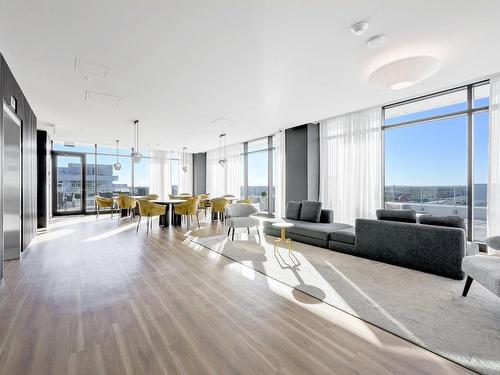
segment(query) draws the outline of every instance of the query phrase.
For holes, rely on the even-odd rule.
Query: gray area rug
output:
[[[422,347],[480,373],[500,374],[500,299],[477,283],[473,284],[467,298],[461,297],[464,282],[445,278],[369,260],[295,242],[292,255],[282,246],[276,255],[273,249],[274,237],[263,236],[260,245],[255,235],[238,234],[233,243],[224,235],[210,236],[205,230],[195,230],[187,237],[193,242],[225,255],[234,260],[315,297],[329,304],[408,340]]]

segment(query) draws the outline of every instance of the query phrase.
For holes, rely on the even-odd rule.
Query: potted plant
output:
[[[260,193],[260,204],[259,204],[261,212],[262,211],[266,211],[267,209],[267,198],[266,200],[267,195],[268,195],[266,191],[264,191]]]

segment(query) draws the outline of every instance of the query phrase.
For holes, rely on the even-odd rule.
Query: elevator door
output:
[[[21,250],[21,122],[8,106],[4,102],[3,107],[3,196],[4,260],[19,259]]]

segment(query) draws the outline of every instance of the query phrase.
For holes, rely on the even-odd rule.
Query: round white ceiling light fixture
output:
[[[350,31],[354,34],[357,35],[361,35],[365,32],[368,27],[368,23],[365,21],[359,21],[361,22],[357,22],[350,27]]]
[[[370,38],[366,41],[367,46],[370,48],[378,48],[385,44],[387,42],[387,38],[385,35],[379,34],[381,35],[376,35]]]
[[[400,90],[411,86],[428,78],[437,72],[441,66],[440,60],[432,56],[414,56],[394,61],[382,66],[371,73],[368,79],[373,85],[394,90]]]

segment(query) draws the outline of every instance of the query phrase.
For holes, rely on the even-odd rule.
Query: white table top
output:
[[[280,228],[285,227],[283,228],[293,227],[294,225],[293,223],[283,222],[276,222],[278,223],[273,223],[272,226],[274,227],[278,227]]]
[[[149,202],[160,204],[174,204],[186,202],[186,200],[178,199],[168,199],[164,200],[152,200]]]
[[[223,198],[231,202],[233,201],[240,200],[244,199],[245,198],[231,197],[216,197],[219,198]],[[215,198],[203,198],[205,199],[201,199],[204,201],[209,201]]]

